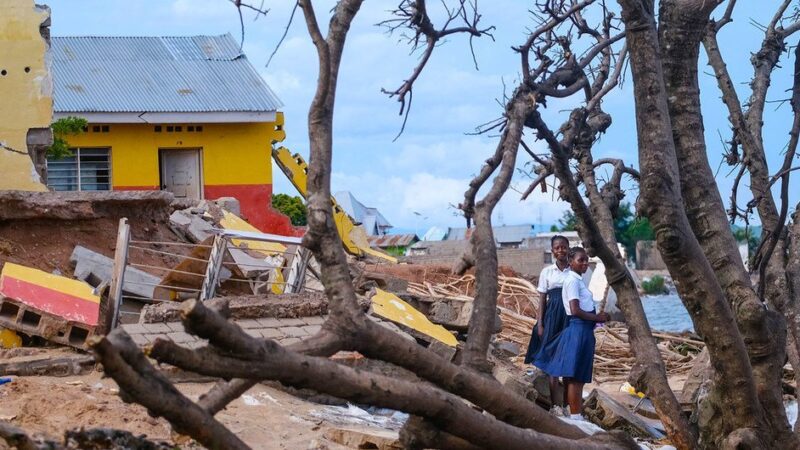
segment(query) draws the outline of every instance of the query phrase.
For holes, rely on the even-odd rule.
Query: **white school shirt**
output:
[[[537,291],[540,293],[546,293],[551,289],[562,287],[566,274],[570,272],[569,265],[562,271],[555,263],[542,269],[538,281]]]
[[[567,315],[571,315],[570,300],[578,299],[579,308],[586,312],[590,312],[595,309],[594,304],[593,297],[591,293],[580,275],[575,272],[571,271],[565,276],[562,289],[562,299]]]

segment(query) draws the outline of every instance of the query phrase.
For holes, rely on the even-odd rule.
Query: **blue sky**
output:
[[[398,35],[390,36],[376,25],[397,2],[366,1],[348,36],[337,93],[332,191],[351,190],[362,203],[379,208],[387,219],[398,228],[423,231],[430,226],[464,226],[453,205],[460,203],[467,184],[496,146],[496,136],[469,136],[476,126],[498,117],[502,110],[497,102],[518,80],[519,58],[510,48],[525,40],[526,27],[533,26],[527,10],[532,2],[499,0],[482,3],[483,24],[496,26],[495,41],[484,38],[474,41],[480,70],[475,71],[465,37],[455,36],[434,51],[433,59],[416,84],[411,114],[404,134],[393,143],[402,121],[397,102],[380,93],[382,88],[394,89],[409,75],[417,59]],[[237,10],[226,0],[80,0],[51,0],[53,36],[99,35],[214,35],[230,33],[237,39],[241,38]],[[264,66],[283,32],[294,1],[264,1],[271,13],[254,21],[252,15],[246,14],[244,52],[285,104],[287,139],[283,145],[307,156],[307,110],[316,85],[317,58],[299,13],[270,67]],[[724,29],[719,40],[742,99],[750,95],[746,84],[752,72],[748,56],[759,47],[762,35],[749,21],[768,23],[775,1],[737,5],[734,22]],[[608,96],[603,105],[615,122],[595,148],[595,157],[614,156],[636,165],[636,134],[630,77],[626,83]],[[551,189],[547,194],[536,193],[523,203],[518,199],[530,180],[519,174],[494,214],[496,224],[555,223],[568,206],[555,200]],[[714,169],[718,166],[722,149],[718,132],[729,140],[729,124],[710,68],[701,60],[701,89],[708,151]],[[767,111],[765,136],[772,172],[781,165],[792,115],[787,103],[775,112],[775,103]],[[774,75],[769,100],[788,98],[791,85],[791,66],[784,54],[783,67]],[[556,129],[570,104],[551,101],[545,115]],[[724,166],[716,177],[727,203],[732,180]],[[275,192],[295,193],[288,182],[278,170],[274,171]],[[328,23],[324,16],[334,2],[315,2],[322,27]],[[800,198],[796,174],[792,187],[792,208]],[[740,189],[740,203],[747,200],[747,187]],[[633,201],[637,193],[634,186],[626,200]],[[430,2],[433,14],[440,3]],[[798,36],[793,36],[789,44],[796,45]],[[520,169],[526,160],[521,152]]]

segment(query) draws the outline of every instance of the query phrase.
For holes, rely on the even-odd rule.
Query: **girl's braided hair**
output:
[[[578,255],[582,253],[586,255],[586,251],[583,247],[577,246],[569,248],[568,256],[569,260],[575,259],[574,258]]]

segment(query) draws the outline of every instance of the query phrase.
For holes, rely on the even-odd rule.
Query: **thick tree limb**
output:
[[[224,355],[208,349],[188,350],[166,340],[158,340],[153,344],[150,354],[155,359],[192,371],[214,376],[260,379],[273,379],[298,388],[306,387],[354,401],[405,411],[425,418],[441,430],[488,448],[522,448],[533,445],[543,445],[549,448],[608,448],[607,445],[597,445],[592,438],[579,442],[513,427],[476,411],[451,394],[425,384],[413,383],[351,369],[324,358],[303,356],[286,350],[272,341],[253,338],[199,302],[191,301],[184,307],[185,325],[189,331],[209,340],[210,344],[230,350],[235,349],[235,355],[247,355],[246,359]],[[611,448],[630,446],[632,442],[621,440]]]
[[[249,447],[211,415],[180,393],[165,376],[153,368],[129,336],[120,328],[106,336],[93,338],[89,344],[103,366],[105,373],[113,378],[120,387],[120,394],[124,401],[129,402],[134,401],[145,406],[150,414],[166,418],[173,426],[177,432],[191,436],[203,445],[210,448],[250,449]]]
[[[669,111],[659,55],[658,37],[651,4],[632,0],[620,0],[626,29],[634,84],[641,176],[639,210],[649,218],[655,232],[659,249],[698,332],[705,340],[716,374],[725,374],[715,379],[718,392],[726,397],[727,407],[735,413],[725,417],[724,429],[710,437],[709,442],[721,439],[738,429],[764,430],[765,422],[759,404],[751,367],[743,341],[739,333],[720,333],[719,329],[725,329],[735,319],[713,271],[692,231],[684,209],[684,203],[680,190],[680,179]],[[689,11],[683,1],[681,5],[684,16]],[[711,13],[702,7],[697,10],[704,13]]]

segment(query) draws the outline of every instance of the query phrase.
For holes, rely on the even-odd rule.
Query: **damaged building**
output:
[[[73,156],[48,162],[47,186],[57,191],[166,190],[181,198],[195,200],[234,197],[240,201],[242,215],[261,231],[285,235],[301,235],[303,231],[294,228],[286,217],[271,208],[272,184],[271,143],[284,141],[282,103],[242,52],[233,37],[227,34],[218,36],[156,37],[53,37],[51,52],[54,87],[54,118],[80,117],[89,121],[85,132],[69,139]]]

